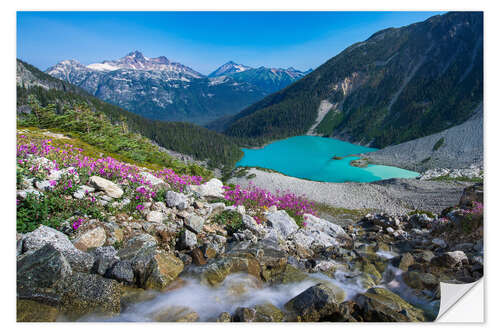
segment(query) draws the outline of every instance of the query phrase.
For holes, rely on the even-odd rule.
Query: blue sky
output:
[[[441,12],[17,12],[17,57],[43,70],[64,59],[74,59],[86,64],[119,58],[134,50],[139,50],[149,57],[165,56],[171,60],[180,62],[206,75],[222,64],[230,60],[250,66],[285,67],[291,66],[301,70],[317,67],[353,43],[364,40],[379,30],[391,27],[399,27],[424,20]]]

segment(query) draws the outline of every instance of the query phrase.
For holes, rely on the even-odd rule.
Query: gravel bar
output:
[[[252,168],[248,170],[248,175],[255,174],[254,178],[249,179],[245,177],[229,179],[229,183],[236,184],[246,187],[251,183],[272,192],[277,190],[286,191],[304,196],[311,200],[329,205],[333,207],[353,209],[369,208],[378,211],[393,214],[402,214],[417,209],[431,211],[437,213],[441,212],[444,208],[455,205],[458,201],[464,188],[472,183],[457,181],[430,181],[411,179],[392,179],[368,183],[331,183],[311,181],[287,176],[277,173],[268,172]]]

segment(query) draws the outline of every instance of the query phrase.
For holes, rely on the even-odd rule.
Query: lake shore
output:
[[[392,214],[402,214],[417,209],[430,211],[438,213],[443,209],[456,203],[465,187],[471,184],[470,182],[455,181],[451,182],[421,180],[413,179],[392,179],[367,183],[331,183],[306,180],[292,177],[277,173],[269,173],[252,167],[247,174],[255,174],[254,178],[248,179],[244,177],[229,179],[229,183],[245,186],[252,184],[270,191],[287,191],[305,196],[311,200],[329,205],[333,207],[353,209],[371,209]]]

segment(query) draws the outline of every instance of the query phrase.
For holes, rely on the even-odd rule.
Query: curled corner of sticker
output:
[[[484,308],[483,304],[484,296],[483,298],[484,289],[483,280],[482,278],[472,283],[458,284],[440,283],[441,292],[440,307],[439,313],[435,320],[437,322],[484,322],[484,317],[483,312]],[[474,293],[470,293],[472,289],[474,289]],[[469,294],[473,294],[472,297],[468,297]]]

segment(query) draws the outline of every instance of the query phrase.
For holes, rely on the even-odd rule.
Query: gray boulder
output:
[[[333,284],[320,283],[305,290],[305,291],[293,298],[285,304],[285,309],[297,316],[300,321],[314,322],[327,319],[327,317],[338,311],[338,305],[345,299],[345,292]]]
[[[83,272],[89,272],[95,262],[93,256],[76,248],[66,235],[52,228],[42,225],[40,225],[37,229],[24,235],[23,240],[23,253],[29,251],[35,251],[41,248],[47,244],[51,244],[55,249],[62,253],[70,264],[73,270]]]
[[[191,250],[195,248],[197,244],[197,238],[196,234],[188,230],[186,230],[182,233],[181,238],[181,245],[184,249],[188,249]]]
[[[153,186],[162,185],[166,182],[161,179],[156,177],[150,173],[148,172],[142,171],[144,172],[140,172],[140,175]]]
[[[134,281],[134,273],[132,265],[130,262],[125,260],[126,261],[120,261],[116,262],[108,272],[107,277],[114,279],[121,282],[125,282],[131,285]]]
[[[464,252],[462,251],[454,251],[452,252],[447,252],[440,255],[436,257],[432,258],[431,263],[438,266],[442,266],[451,268],[460,267],[465,264],[468,264],[468,259]]]
[[[163,289],[174,280],[182,271],[184,266],[182,261],[171,254],[157,248],[157,243],[153,236],[146,234],[142,234],[129,240],[122,249],[118,252],[119,259],[129,261],[132,267],[134,274],[134,280],[139,287],[149,289]]]
[[[273,229],[277,231],[277,233],[284,238],[286,238],[291,234],[299,229],[299,228],[294,219],[292,219],[284,210],[280,210],[273,213],[267,213],[266,215],[267,221],[267,225]]]
[[[89,180],[91,185],[105,192],[109,197],[117,199],[118,198],[122,197],[123,193],[123,191],[120,186],[108,180],[98,176],[92,176]]]
[[[120,301],[122,290],[121,285],[116,281],[99,276],[101,275],[82,273],[74,273],[74,274],[62,280],[57,284],[55,289],[58,295],[60,295],[59,306],[64,314],[72,321],[86,314],[93,313],[97,313],[105,315],[114,315],[120,313],[121,307]]]
[[[189,191],[197,193],[199,196],[206,197],[211,197],[222,198],[224,197],[223,192],[224,194],[223,184],[219,179],[215,178],[214,178],[209,181],[201,185],[190,185],[188,188]]]
[[[58,281],[67,277],[73,273],[70,265],[62,253],[51,244],[49,243],[37,250],[29,252],[19,257],[17,261],[17,281],[18,293],[21,293],[38,289],[39,288],[49,288],[54,286]]]
[[[317,251],[328,247],[337,246],[343,242],[350,239],[350,238],[340,226],[323,219],[305,213],[305,226],[290,236],[289,239],[292,245],[299,251],[296,252],[304,252],[303,249],[311,249]]]
[[[189,205],[187,196],[181,193],[179,193],[172,191],[168,191],[166,194],[166,202],[167,206],[171,208],[176,207],[177,209],[182,210],[186,209]]]
[[[166,215],[160,211],[150,211],[147,215],[146,220],[150,222],[162,223],[163,221],[166,217]]]
[[[51,190],[53,186],[52,186],[48,180],[43,180],[45,181],[36,181],[35,183],[35,187],[40,190],[42,191],[46,191]]]
[[[95,249],[92,253],[95,259],[94,262],[93,271],[99,274],[104,276],[107,270],[111,268],[115,263],[119,261],[119,257],[117,255],[117,251],[114,247],[110,246],[104,247],[99,247]]]
[[[255,235],[259,237],[261,237],[265,236],[265,231],[262,225],[257,224],[257,223],[253,217],[246,214],[244,214],[242,218],[243,223],[244,227],[250,231]]]
[[[235,322],[254,322],[255,320],[256,314],[256,310],[252,308],[242,307],[238,307],[232,317],[232,321]]]
[[[193,214],[188,216],[188,217],[184,219],[184,224],[186,228],[197,234],[201,232],[203,228],[203,226],[205,222],[203,218],[197,215]]]

